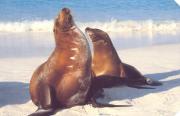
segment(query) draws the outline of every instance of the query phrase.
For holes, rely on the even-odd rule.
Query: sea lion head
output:
[[[72,17],[70,9],[66,8],[63,8],[60,12],[55,21],[54,27],[54,31],[58,29],[59,30],[65,32],[63,31],[67,31],[74,27],[75,23],[74,25],[73,17]]]
[[[105,32],[99,29],[87,27],[85,30],[86,33],[92,41],[92,42],[96,42],[101,41],[108,42],[109,38],[108,34]]]

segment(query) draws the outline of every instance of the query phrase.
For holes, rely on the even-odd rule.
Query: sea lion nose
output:
[[[86,32],[91,30],[92,29],[88,27],[87,26],[85,30]]]
[[[62,11],[68,14],[70,13],[70,9],[68,8],[63,8]]]

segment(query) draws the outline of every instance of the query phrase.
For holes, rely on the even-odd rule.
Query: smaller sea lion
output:
[[[151,87],[142,87],[137,85],[146,85],[157,86],[163,84],[159,82],[143,76],[136,68],[128,64],[122,62],[119,57],[114,47],[108,34],[105,32],[99,29],[91,28],[87,27],[85,30],[86,34],[88,35],[92,42],[93,46],[93,50],[94,54],[93,55],[92,70],[93,70],[95,74],[95,78],[98,78],[107,77],[112,79],[105,79],[110,81],[108,82],[110,83],[106,83],[107,81],[104,83],[104,87],[108,87],[118,85],[123,84],[123,83],[129,86],[137,88],[150,88],[151,90]]]

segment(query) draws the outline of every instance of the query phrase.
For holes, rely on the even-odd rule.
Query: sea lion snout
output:
[[[65,16],[66,15],[71,15],[71,12],[69,8],[63,8],[60,12],[58,16],[60,17],[58,18],[61,18]]]
[[[58,18],[60,21],[67,20],[68,17],[71,17],[71,13],[70,9],[66,8],[63,8],[60,12],[58,16]]]
[[[67,14],[70,14],[70,9],[68,8],[63,8],[62,11],[63,12]]]
[[[85,32],[89,37],[92,41],[92,42],[96,41],[95,36],[95,35],[92,28],[88,27],[85,29]]]
[[[85,31],[87,32],[91,30],[91,28],[90,27],[86,27]]]
[[[89,27],[88,26],[85,30],[85,31],[89,36],[93,35],[92,29]]]
[[[108,37],[107,33],[99,29],[87,27],[85,30],[86,33],[92,41],[93,42],[98,42],[99,40],[105,42],[106,42],[107,39],[105,38],[109,38]]]
[[[67,8],[63,8],[60,12],[58,16],[55,21],[54,30],[54,32],[57,28],[64,32],[70,29],[71,29],[72,26],[73,28],[74,24],[73,18],[71,14],[71,10]]]

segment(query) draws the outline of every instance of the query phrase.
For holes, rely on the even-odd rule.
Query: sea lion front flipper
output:
[[[145,77],[146,79],[146,84],[152,86],[159,86],[163,84],[159,81],[155,80],[154,80],[150,78]]]
[[[49,116],[54,114],[55,110],[53,109],[46,109],[48,110],[42,109],[38,109],[37,111],[27,116]]]
[[[49,116],[54,114],[56,110],[55,105],[55,97],[54,99],[55,94],[54,90],[46,83],[45,84],[44,80],[41,80],[39,83],[37,91],[36,91],[38,95],[38,105],[37,103],[38,108],[37,111],[36,111],[33,113],[27,116]]]

